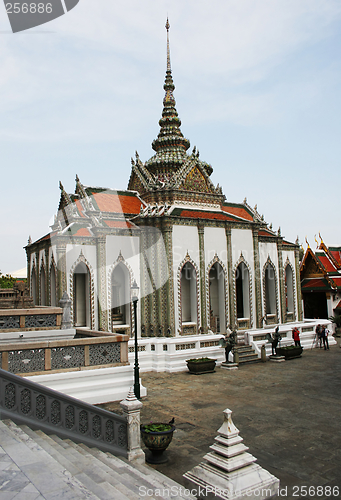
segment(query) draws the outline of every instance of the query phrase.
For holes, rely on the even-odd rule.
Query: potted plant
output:
[[[329,317],[329,319],[334,325],[335,323],[335,336],[340,337],[341,335],[341,315],[337,315]]]
[[[286,360],[287,359],[291,359],[299,357],[301,357],[303,351],[303,347],[292,345],[288,345],[290,346],[280,347],[276,347],[276,355],[279,356],[284,356]]]
[[[204,357],[200,358],[197,358],[186,360],[187,366],[189,370],[190,373],[198,375],[199,374],[207,373],[211,373],[215,371],[216,359],[206,358],[208,357]]]
[[[175,427],[172,422],[170,423],[153,423],[146,425],[140,425],[142,439],[146,447],[150,450],[151,454],[146,456],[146,462],[153,464],[159,464],[167,462],[168,458],[163,453],[169,445],[172,440]]]

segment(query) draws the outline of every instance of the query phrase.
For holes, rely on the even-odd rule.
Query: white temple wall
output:
[[[204,237],[205,259],[205,269],[213,259],[217,255],[219,259],[225,266],[227,269],[227,246],[225,228],[218,228],[204,227]]]
[[[181,329],[179,314],[179,302],[180,298],[179,296],[180,288],[178,280],[178,273],[180,265],[184,262],[187,252],[191,259],[196,265],[199,270],[200,268],[199,253],[199,241],[198,228],[194,226],[187,226],[173,225],[173,271],[174,293],[175,324],[176,337],[179,335],[179,329]],[[197,300],[200,305],[200,290],[198,286],[197,293]]]
[[[297,320],[298,310],[298,302],[299,298],[297,296],[297,279],[296,272],[295,251],[293,250],[285,250],[283,251],[282,252],[282,257],[283,267],[284,273],[287,263],[289,262],[293,271],[293,281],[294,281],[293,285],[294,291],[293,289],[294,297],[294,306],[296,318]],[[300,279],[300,277],[297,278]]]

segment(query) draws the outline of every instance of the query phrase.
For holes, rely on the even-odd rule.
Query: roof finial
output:
[[[168,16],[167,15],[167,19],[165,27],[166,27],[167,33],[167,70],[171,71],[170,57],[170,53],[169,36],[169,32],[170,26],[168,18]]]

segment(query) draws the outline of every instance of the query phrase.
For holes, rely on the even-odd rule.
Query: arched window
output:
[[[265,269],[264,281],[265,289],[265,300],[266,308],[265,312],[267,316],[276,315],[276,291],[275,272],[273,267],[269,262]]]
[[[250,319],[250,296],[249,271],[247,267],[244,262],[241,262],[237,268],[235,273],[236,287],[236,295],[237,317],[239,319]]]
[[[294,313],[294,293],[293,278],[293,274],[291,266],[288,264],[285,269],[285,288],[286,308],[286,312],[289,313]]]
[[[209,296],[210,318],[210,329],[215,333],[220,333],[226,331],[225,317],[225,274],[223,269],[221,265],[217,262],[211,266],[209,273]]]
[[[46,281],[45,270],[43,266],[41,266],[40,271],[40,305],[45,306],[46,304]]]
[[[51,298],[50,302],[51,306],[56,306],[56,274],[54,265],[51,265],[50,272],[50,298]]]
[[[76,267],[74,271],[74,276],[73,283],[74,289],[73,293],[74,301],[74,323],[76,327],[90,327],[91,323],[90,312],[90,275],[89,270],[85,263],[81,262]]]
[[[182,323],[186,323],[189,322],[193,323],[197,323],[197,292],[196,279],[197,281],[196,271],[194,267],[190,262],[186,262],[181,271],[181,307]]]
[[[130,323],[130,287],[129,285],[130,281],[129,272],[126,266],[119,263],[113,270],[111,278],[111,309],[112,325],[125,325]]]

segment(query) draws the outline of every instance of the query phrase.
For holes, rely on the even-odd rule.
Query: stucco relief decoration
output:
[[[208,191],[207,185],[204,177],[197,167],[194,167],[190,172],[187,177],[184,184],[184,189],[185,189],[189,191],[195,191],[197,192]]]
[[[111,295],[112,287],[112,276],[113,272],[117,265],[121,265],[125,266],[128,272],[129,278],[129,289],[131,287],[134,281],[134,274],[132,269],[128,262],[124,258],[120,250],[117,258],[115,262],[109,267],[108,276],[107,283],[108,281],[108,299],[109,321],[109,331],[113,330],[112,329],[112,317],[111,312],[112,306],[111,308],[112,299]],[[130,301],[130,312],[131,332],[135,331],[134,330],[134,321],[133,306]],[[130,289],[129,293],[130,295]]]
[[[237,322],[237,304],[236,281],[236,272],[238,267],[242,262],[248,270],[249,278],[249,298],[250,324],[250,328],[254,327],[253,326],[253,298],[252,287],[253,279],[251,267],[245,259],[242,252],[241,252],[240,256],[238,260],[235,264],[233,268],[233,300],[234,316]]]
[[[33,293],[33,277],[36,277],[36,269],[35,260],[34,258],[32,262],[33,262],[31,270],[30,288],[30,294],[31,296],[35,295]],[[34,298],[34,300],[36,300],[35,296]],[[34,285],[37,286],[37,285],[38,284]]]
[[[212,267],[215,263],[219,263],[223,270],[224,274],[224,280],[225,302],[225,307],[226,327],[229,323],[228,297],[228,294],[227,269],[216,253],[214,257],[211,261],[207,267],[206,272],[206,301],[207,321],[207,325],[210,329],[210,304],[209,281],[209,274]]]
[[[181,273],[182,269],[187,262],[191,263],[194,268],[196,272],[196,285],[197,307],[197,328],[199,328],[201,324],[200,303],[200,281],[199,268],[192,258],[190,256],[188,251],[184,259],[180,264],[178,268],[177,275],[177,281],[178,303],[178,316],[179,326],[178,331],[181,336],[182,330],[182,319],[181,296]]]
[[[293,296],[294,312],[293,310],[294,315],[294,319],[298,318],[297,317],[296,304],[296,278],[294,269],[288,257],[287,258],[283,267],[284,279],[284,283],[287,281],[285,280],[286,274],[286,270],[287,266],[290,266],[292,273],[292,277],[293,283],[292,281],[293,291]]]
[[[275,287],[275,292],[276,298],[275,296],[276,312],[276,323],[280,322],[279,321],[279,307],[278,298],[279,300],[278,293],[278,281],[277,277],[276,268],[270,257],[270,255],[269,254],[266,262],[263,267],[262,275],[263,297],[263,307],[264,315],[266,315],[266,302],[265,285],[266,271],[268,264],[272,267],[274,275]]]
[[[74,272],[79,263],[84,263],[87,267],[89,272],[90,278],[90,318],[91,328],[95,330],[95,295],[94,276],[94,272],[92,266],[86,258],[81,250],[79,257],[77,259],[72,266],[70,270],[69,294],[71,301],[71,317],[74,318],[74,312],[73,308],[74,300],[73,294],[74,288]]]

